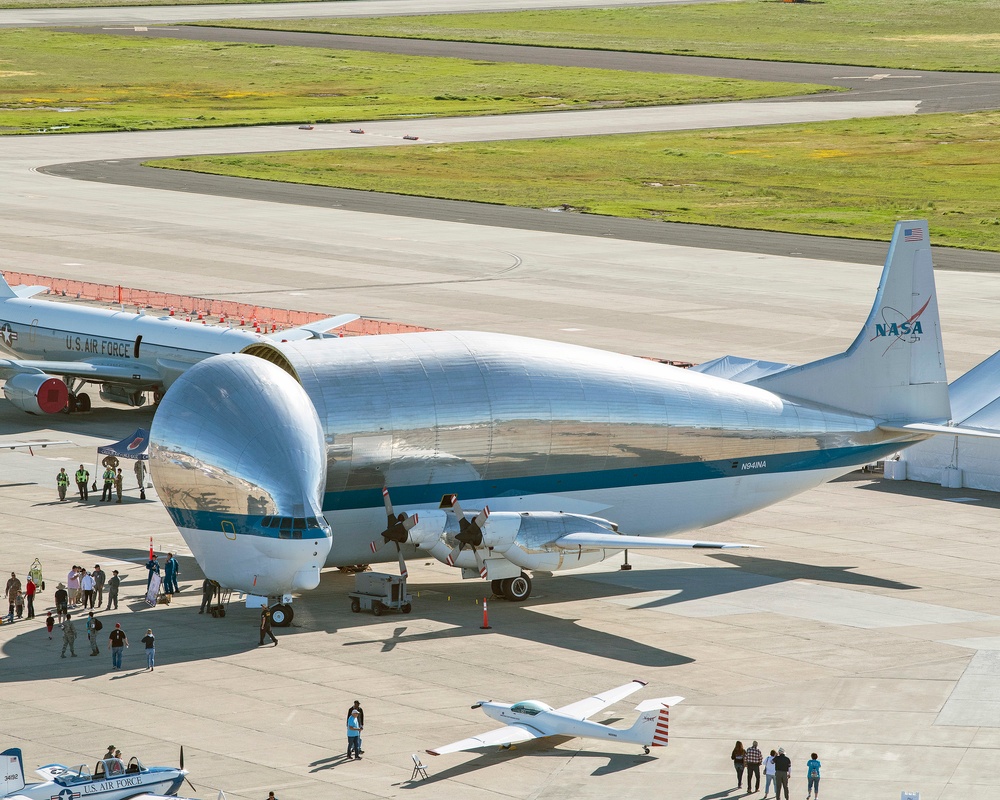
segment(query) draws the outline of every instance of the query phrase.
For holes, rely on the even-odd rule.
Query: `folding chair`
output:
[[[413,768],[410,781],[414,781],[419,775],[421,779],[428,779],[427,767],[423,765],[418,755],[416,754],[412,754]]]

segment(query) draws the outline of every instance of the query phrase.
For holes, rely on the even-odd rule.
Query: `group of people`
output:
[[[163,567],[162,572],[163,579],[161,586],[164,593],[169,594],[174,594],[179,592],[179,587],[177,579],[180,570],[178,561],[173,554],[168,552],[166,561]],[[148,572],[147,585],[147,592],[152,581],[154,575],[161,575],[161,569],[156,552],[151,554],[151,558],[147,561],[146,568]]]
[[[102,475],[103,487],[101,502],[111,502],[114,494],[118,503],[122,503],[124,478],[122,469],[107,465]],[[81,464],[73,477],[77,487],[79,499],[86,502],[89,498],[89,488],[90,474],[85,465]],[[70,476],[62,467],[56,477],[58,495],[60,501],[65,501],[70,480]],[[141,460],[137,460],[134,472],[140,488],[140,498],[145,500],[145,486],[146,464]]]
[[[110,579],[97,563],[91,572],[82,566],[74,565],[67,575],[66,582],[59,583],[54,594],[55,609],[58,616],[58,621],[62,622],[69,609],[78,606],[91,609],[104,607],[104,592],[107,587],[107,603],[106,610],[118,609],[119,588],[122,580],[118,570],[114,570]]]
[[[775,788],[775,799],[780,798],[783,790],[785,800],[789,799],[789,780],[791,769],[791,761],[785,752],[784,748],[772,749],[765,759],[756,739],[749,748],[744,748],[742,741],[737,741],[731,755],[738,782],[737,788],[742,788],[745,773],[747,780],[747,793],[759,792],[761,767],[763,767],[765,779],[765,786],[763,798],[767,798],[773,784]],[[818,800],[821,764],[815,751],[806,764],[807,790],[807,800],[814,797]]]
[[[35,615],[34,608],[34,599],[39,587],[29,574],[24,587],[14,571],[6,583],[4,595],[8,602],[7,622],[12,622],[16,619],[25,619],[25,606],[27,609],[27,619],[33,619]]]
[[[128,638],[120,623],[116,623],[108,638],[108,642],[112,658],[112,670],[122,670],[123,651],[130,646]],[[66,614],[61,626],[63,637],[61,658],[66,658],[67,648],[71,657],[76,657],[75,646],[77,631],[70,612]],[[103,628],[103,622],[90,611],[86,619],[85,625],[92,656],[99,656],[98,635]],[[147,661],[147,671],[154,671],[155,661],[155,637],[151,629],[147,629],[146,635],[140,639],[144,645]],[[50,613],[46,621],[51,636],[51,625],[52,617]]]

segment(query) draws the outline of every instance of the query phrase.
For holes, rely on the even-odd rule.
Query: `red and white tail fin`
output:
[[[675,705],[683,701],[683,697],[675,696],[646,700],[636,706],[636,710],[640,711],[640,716],[629,730],[629,740],[648,747],[667,746],[669,739],[669,716],[670,706]]]

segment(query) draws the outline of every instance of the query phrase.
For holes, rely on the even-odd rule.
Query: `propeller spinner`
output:
[[[440,507],[444,509],[449,509],[453,511],[459,523],[459,533],[454,537],[458,543],[448,556],[447,563],[452,567],[462,551],[467,547],[472,550],[481,577],[485,579],[487,575],[487,569],[480,554],[479,549],[483,544],[483,529],[490,515],[489,507],[485,506],[472,520],[467,519],[458,501],[457,495],[452,494],[443,496]]]

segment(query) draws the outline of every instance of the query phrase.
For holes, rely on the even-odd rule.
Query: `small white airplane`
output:
[[[82,797],[95,800],[171,800],[186,779],[187,772],[183,767],[183,752],[181,756],[181,767],[144,767],[135,756],[126,763],[119,758],[107,758],[97,761],[93,773],[86,763],[71,768],[60,764],[50,764],[41,767],[35,772],[44,780],[26,785],[21,750],[16,747],[0,752],[0,800],[77,800]]]
[[[508,747],[516,743],[551,736],[569,736],[613,741],[641,745],[647,755],[651,747],[667,746],[669,737],[669,708],[682,702],[684,698],[679,696],[657,698],[643,701],[634,708],[641,713],[632,726],[623,729],[588,720],[593,715],[646,686],[646,681],[634,680],[627,684],[557,709],[539,701],[531,700],[510,704],[482,700],[471,707],[480,708],[491,718],[507,724],[504,727],[426,751],[434,756],[492,746]]]
[[[102,400],[132,406],[145,405],[147,392],[153,392],[154,403],[187,368],[210,356],[241,351],[246,346],[264,341],[293,341],[334,337],[328,332],[359,318],[356,314],[344,314],[269,335],[214,325],[194,325],[169,316],[156,316],[97,308],[31,298],[47,288],[43,286],[10,286],[0,274],[0,349],[19,358],[0,360],[0,378],[6,379],[3,389],[6,399],[22,410],[32,414],[90,410],[90,397],[80,391],[85,384],[98,384]]]

